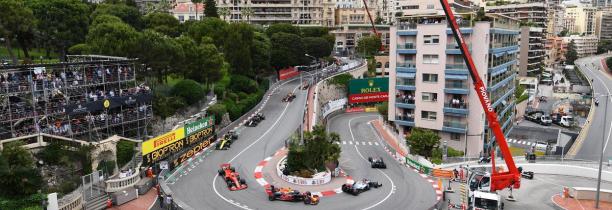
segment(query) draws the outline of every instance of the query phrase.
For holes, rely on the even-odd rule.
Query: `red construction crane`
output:
[[[507,167],[509,171],[503,172],[498,172],[495,166],[495,158],[493,150],[491,148],[491,158],[492,166],[490,192],[493,192],[507,188],[519,188],[521,175],[514,162],[510,151],[493,106],[491,104],[491,99],[490,99],[485,86],[479,75],[467,46],[464,40],[453,12],[447,0],[440,0],[444,11],[456,41],[460,45],[460,49],[474,84],[474,88],[478,96],[486,115],[489,126],[495,136],[495,139],[500,149]]]
[[[380,34],[377,32],[375,24],[373,20],[370,12],[369,11],[366,0],[363,0],[364,6],[368,16],[371,24],[372,25],[372,29],[373,33],[378,37],[381,38],[381,34]],[[385,51],[385,49],[384,45],[381,44],[379,51]]]

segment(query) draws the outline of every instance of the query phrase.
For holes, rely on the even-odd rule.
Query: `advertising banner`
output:
[[[379,110],[375,107],[366,107],[365,110],[365,112],[376,112]]]
[[[353,79],[349,81],[349,103],[381,102],[388,100],[388,78],[367,78],[365,79]]]
[[[352,108],[347,108],[346,111],[346,113],[359,112],[365,112],[365,108],[363,107],[350,107]]]
[[[195,142],[196,144],[187,150],[183,152],[179,153],[179,155],[173,157],[177,157],[171,160],[174,168],[187,160],[192,157],[199,152],[208,147],[216,140],[216,135],[213,135],[206,138],[201,138],[199,142]]]
[[[188,136],[202,130],[203,129],[213,126],[215,121],[214,116],[215,115],[210,115],[212,116],[205,117],[195,122],[186,124],[185,127],[185,135]]]
[[[142,143],[142,150],[143,156],[153,152],[153,151],[161,149],[182,139],[185,138],[184,126],[177,129],[164,134],[148,140]]]
[[[298,75],[299,75],[299,71],[294,67],[288,67],[290,68],[283,69],[279,71],[279,80],[284,80],[292,78]]]

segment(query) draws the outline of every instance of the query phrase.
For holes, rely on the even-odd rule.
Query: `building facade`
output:
[[[574,35],[567,37],[563,37],[564,41],[564,42],[568,43],[568,47],[571,41],[574,41],[577,53],[579,58],[585,57],[596,54],[597,53],[598,39],[595,35],[587,36],[583,36]]]
[[[296,25],[313,26],[322,26],[328,23],[324,17],[324,2],[329,0],[248,0],[244,1],[234,0],[217,0],[217,9],[226,8],[229,10],[229,15],[224,19],[230,22],[246,21],[253,24],[266,25],[270,25],[276,23],[287,23]],[[330,16],[326,16],[328,21]]]
[[[182,2],[177,2],[171,12],[174,17],[176,18],[182,23],[188,20],[202,20],[204,16],[204,7],[203,3],[201,3],[195,4],[190,1],[186,1]]]
[[[546,31],[542,28],[525,26],[520,27],[520,41],[519,66],[519,76],[533,76],[539,72],[543,68],[545,55],[544,46],[545,42],[543,32]]]
[[[431,15],[406,16],[399,18],[391,28],[389,90],[389,104],[388,119],[394,122],[401,134],[410,136],[410,131],[416,127],[437,131],[442,141],[447,141],[449,147],[465,152],[469,156],[477,156],[489,147],[489,143],[493,141],[493,136],[486,122],[483,110],[470,78],[466,64],[449,28],[444,15],[435,14]],[[513,126],[515,100],[514,95],[519,34],[518,20],[500,15],[488,15],[490,22],[473,22],[464,20],[460,24],[461,30],[468,45],[480,76],[484,81],[503,130],[507,136]]]
[[[564,20],[565,20],[564,24],[564,28],[570,33],[574,33],[582,35],[595,35],[596,24],[596,20],[597,8],[588,6],[580,5],[567,5],[565,9]]]
[[[513,4],[509,4],[497,6],[486,6],[485,9],[487,13],[502,14],[515,19],[524,24],[529,24],[529,26],[547,28],[548,17],[547,12],[547,4],[542,1],[540,2],[536,2]]]
[[[595,33],[600,40],[612,40],[612,7],[606,7],[597,12],[596,21],[596,31]]]
[[[359,53],[354,51],[359,40],[360,39],[365,36],[373,35],[372,28],[371,24],[350,24],[336,25],[335,29],[330,32],[335,36],[336,42],[334,48],[334,54],[341,56],[352,56]],[[377,32],[381,35],[381,42],[386,51],[390,50],[389,49],[390,38],[389,27],[388,25],[376,25]]]
[[[136,74],[136,60],[115,57],[99,56],[69,56],[69,62],[49,64],[14,66],[0,66],[2,73],[0,77],[1,84],[0,95],[2,102],[0,113],[0,139],[6,139],[40,133],[44,133],[76,139],[90,141],[97,141],[116,135],[138,139],[145,139],[152,115],[152,96],[149,88],[135,80]]]
[[[545,46],[546,57],[544,62],[546,67],[552,67],[556,64],[557,64],[561,63],[565,61],[565,54],[567,50],[567,44],[568,43],[564,42],[563,38],[555,36],[551,36],[547,38],[547,40]]]

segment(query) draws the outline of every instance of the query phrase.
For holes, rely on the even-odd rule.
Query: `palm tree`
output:
[[[221,17],[222,15],[224,22],[226,19],[226,15],[227,17],[230,13],[230,11],[228,7],[223,7],[219,8],[218,12]]]
[[[248,23],[250,23],[250,16],[253,15],[254,12],[252,8],[250,7],[244,7],[241,11],[241,15],[244,17],[246,17]]]
[[[202,0],[191,0],[191,1],[195,6],[195,19],[198,20],[198,3],[200,3],[204,1]]]

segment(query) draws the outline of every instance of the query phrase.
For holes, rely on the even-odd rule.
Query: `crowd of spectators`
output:
[[[397,93],[396,95],[396,99],[399,101],[397,102],[409,104],[414,104],[415,100],[415,98],[412,94],[412,93],[405,94],[403,93]]]

